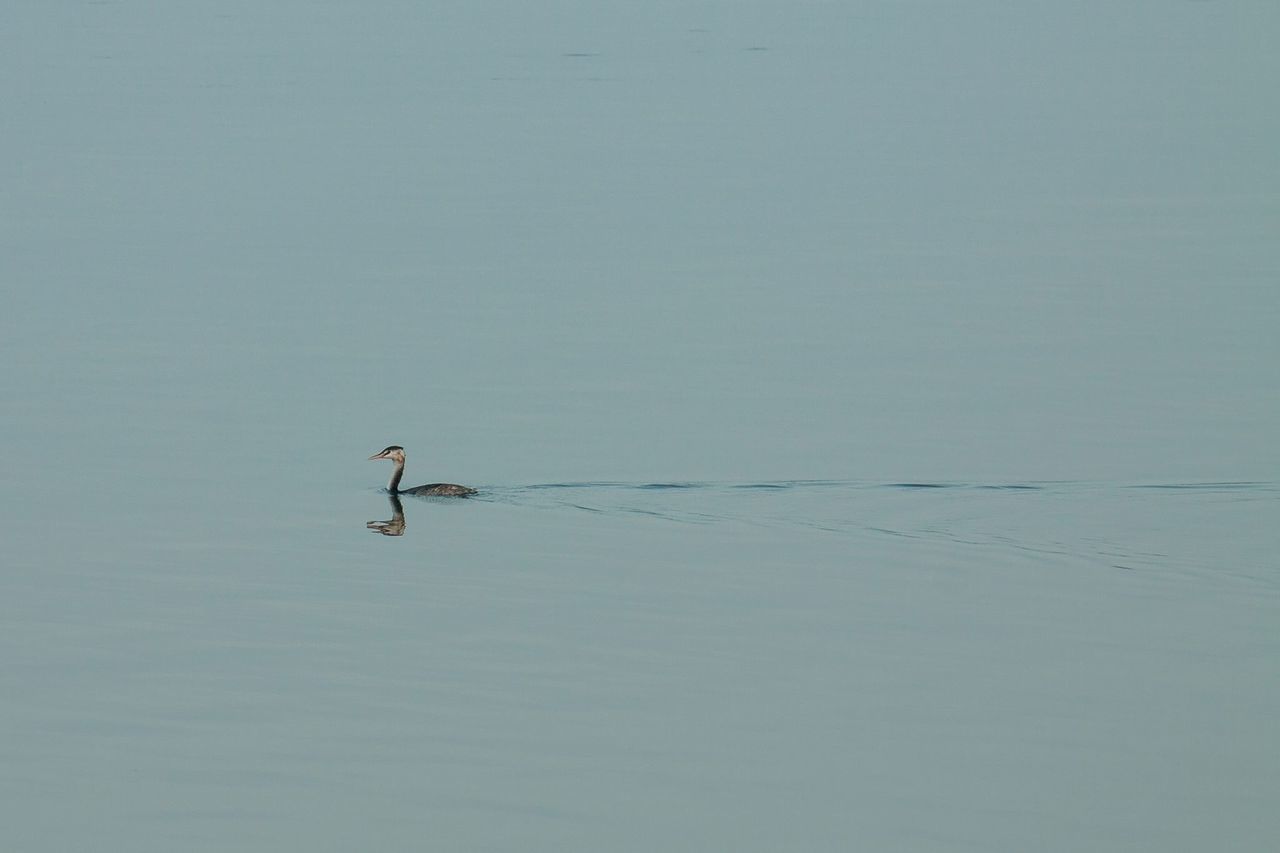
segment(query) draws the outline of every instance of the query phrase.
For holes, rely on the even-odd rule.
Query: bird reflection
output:
[[[402,504],[398,496],[394,494],[388,495],[393,515],[391,519],[383,521],[372,520],[365,523],[368,529],[386,536],[400,536],[404,534],[405,528],[405,518]]]

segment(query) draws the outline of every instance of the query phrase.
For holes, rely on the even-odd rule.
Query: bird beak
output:
[[[385,452],[383,453],[376,454],[367,458],[369,461],[378,459],[385,458]]]

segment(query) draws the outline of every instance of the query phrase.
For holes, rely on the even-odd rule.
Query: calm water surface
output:
[[[1280,845],[1280,565],[1280,243],[1280,120],[1267,82],[1280,78],[1279,14],[1267,3],[1144,3],[1011,9],[1005,4],[652,3],[613,9],[573,1],[547,4],[16,4],[6,26],[0,178],[0,849],[20,851],[541,850],[1266,850]],[[394,442],[408,448],[407,484],[452,480],[482,489],[472,500],[392,499],[379,489],[389,470],[365,457]]]

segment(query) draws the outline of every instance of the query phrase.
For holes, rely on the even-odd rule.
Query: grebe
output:
[[[448,483],[434,483],[401,490],[398,487],[404,471],[405,453],[402,447],[393,445],[370,457],[369,460],[390,459],[396,464],[386,489],[391,495],[446,496],[466,497],[477,493],[475,489],[460,485]]]

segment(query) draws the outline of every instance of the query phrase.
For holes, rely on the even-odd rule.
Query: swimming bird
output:
[[[394,462],[395,466],[386,490],[393,495],[443,496],[466,497],[478,493],[475,489],[460,485],[448,483],[436,483],[423,485],[407,489],[399,489],[399,484],[403,474],[405,462],[405,453],[402,447],[393,445],[370,457],[369,460],[389,459]]]

